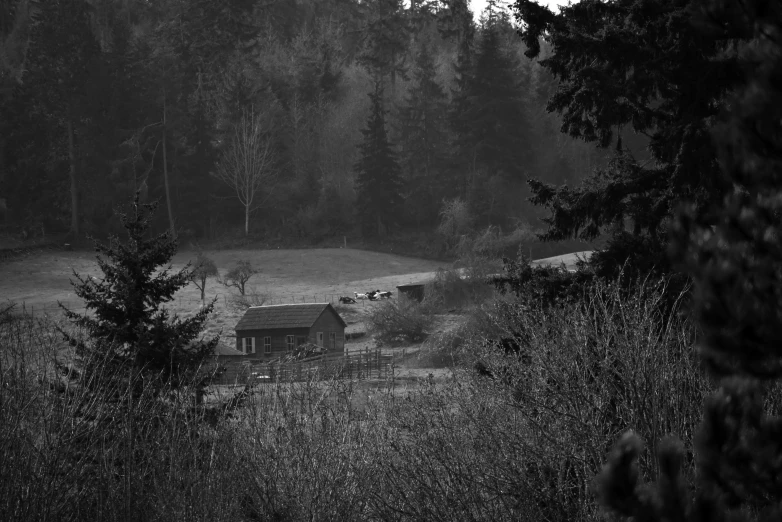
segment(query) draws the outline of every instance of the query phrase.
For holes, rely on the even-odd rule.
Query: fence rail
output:
[[[288,382],[300,382],[312,380],[343,379],[383,379],[393,375],[392,355],[383,355],[379,349],[336,356],[321,356],[302,361],[284,362],[260,362],[240,361],[220,362],[226,370],[217,381],[216,384],[234,384]]]

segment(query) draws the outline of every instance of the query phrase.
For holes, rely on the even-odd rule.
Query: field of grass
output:
[[[444,264],[439,262],[362,250],[333,248],[302,250],[235,250],[205,251],[206,255],[214,259],[221,274],[227,272],[237,261],[248,260],[261,271],[249,281],[248,288],[263,295],[269,303],[317,302],[336,301],[338,296],[378,289],[395,291],[398,285],[432,278],[435,270]],[[74,311],[82,311],[83,304],[75,295],[69,281],[75,271],[83,277],[101,275],[93,252],[43,251],[38,253],[0,263],[0,295],[3,301],[9,300],[24,306],[38,316],[44,314],[59,315],[58,300]],[[207,282],[206,299],[217,297],[216,306],[206,325],[206,335],[221,335],[221,343],[233,346],[233,328],[242,313],[230,306],[231,297],[239,294],[235,288],[226,288],[212,278]],[[173,312],[186,316],[196,312],[200,304],[200,292],[195,285],[189,285],[177,293],[170,307]],[[348,324],[348,331],[364,331],[363,315],[377,304],[360,300],[356,305],[342,306],[339,311]],[[189,251],[176,254],[172,269],[177,270],[196,258],[196,252]],[[349,344],[350,351],[374,347],[373,339],[366,337]],[[401,352],[404,346],[388,351]]]
[[[363,292],[377,288],[395,290],[396,285],[417,280],[421,273],[429,273],[441,266],[439,262],[360,250],[335,248],[304,250],[246,250],[206,251],[207,256],[213,258],[222,274],[240,260],[248,260],[261,271],[250,280],[249,286],[281,302],[321,301],[331,295],[351,295],[355,291]],[[74,270],[82,276],[100,276],[94,253],[88,252],[47,251],[42,253],[0,263],[0,295],[5,299],[38,307],[52,306],[60,301],[77,304],[69,281]],[[178,293],[176,297],[183,302],[197,302],[201,296],[193,284]],[[207,297],[224,296],[229,291],[211,279],[207,285]],[[174,258],[173,268],[177,270],[196,257],[194,252],[181,252]]]

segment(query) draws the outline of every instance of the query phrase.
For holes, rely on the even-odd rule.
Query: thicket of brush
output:
[[[682,434],[688,447],[708,386],[692,349],[693,328],[676,313],[660,318],[657,304],[667,291],[663,286],[645,285],[631,295],[607,285],[587,291],[587,302],[547,310],[506,296],[497,297],[473,312],[474,320],[497,329],[463,339],[462,352],[482,359],[495,378],[478,375],[471,369],[456,370],[454,379],[406,390],[374,389],[348,381],[257,386],[241,407],[229,411],[211,394],[197,407],[188,388],[141,394],[129,379],[126,390],[106,396],[57,376],[67,367],[55,360],[64,353],[53,326],[9,315],[0,326],[2,349],[0,412],[0,520],[167,520],[187,518],[197,520],[600,520],[590,487],[617,435],[630,427],[649,441],[671,432]],[[522,344],[532,362],[485,347],[484,339],[500,331],[529,333]],[[640,470],[646,479],[656,475],[654,454],[646,452]]]

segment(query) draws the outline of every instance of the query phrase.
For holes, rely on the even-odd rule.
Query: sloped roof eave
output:
[[[275,305],[254,307],[249,308],[238,322],[234,328],[236,332],[258,330],[303,329],[311,328],[322,315],[325,310],[329,308],[338,319],[344,328],[348,327],[344,320],[329,303],[310,303],[304,304]]]

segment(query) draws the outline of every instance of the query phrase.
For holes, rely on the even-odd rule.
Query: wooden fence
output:
[[[346,355],[339,354],[320,356],[301,361],[285,362],[260,362],[241,360],[220,363],[226,370],[215,384],[235,384],[281,382],[301,382],[311,380],[344,379],[383,379],[393,375],[392,355],[383,355],[379,349],[371,350],[367,350]]]

